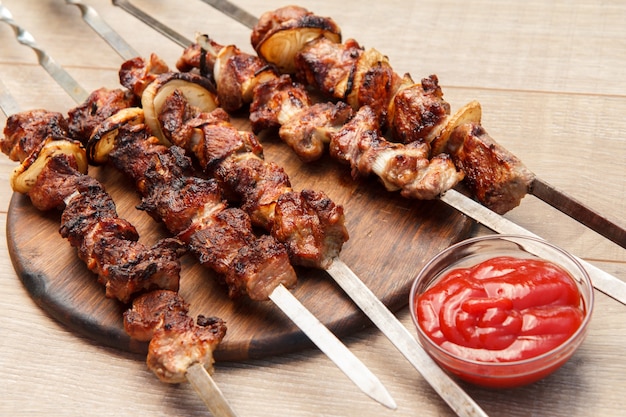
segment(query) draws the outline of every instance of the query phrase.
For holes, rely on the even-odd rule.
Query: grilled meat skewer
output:
[[[228,100],[243,103],[253,89],[250,105],[251,121],[254,132],[269,128],[279,128],[279,136],[306,162],[321,157],[325,144],[330,143],[351,114],[340,107],[344,101],[355,111],[368,105],[377,116],[376,141],[386,140],[381,133],[388,128],[397,142],[407,144],[418,141],[429,145],[424,158],[412,165],[403,160],[406,154],[409,161],[414,161],[415,152],[395,144],[394,158],[401,158],[389,170],[415,171],[407,178],[421,178],[416,182],[389,180],[384,170],[373,171],[368,163],[359,170],[360,163],[354,157],[350,162],[353,174],[366,176],[375,172],[390,191],[400,190],[406,198],[435,199],[464,178],[470,189],[481,202],[501,214],[517,206],[528,190],[531,177],[521,162],[491,139],[488,146],[469,146],[462,152],[457,147],[447,147],[447,140],[460,122],[480,122],[480,106],[473,101],[452,116],[434,74],[416,84],[407,73],[403,77],[394,72],[386,57],[374,49],[365,50],[353,39],[341,44],[340,29],[330,18],[322,18],[296,6],[289,6],[263,15],[251,36],[253,46],[262,57],[272,59],[270,63],[291,73],[270,77],[265,70],[262,77],[244,68],[243,63],[254,62],[254,58],[231,46],[222,46],[205,37],[198,38],[198,44],[188,47],[177,64],[179,69],[187,70],[198,65],[200,57],[210,64],[217,84],[232,94],[239,92],[240,100]],[[311,85],[324,95],[332,99],[333,103],[314,104],[307,89],[300,82]],[[450,162],[442,165],[441,160],[441,154],[451,154]],[[302,33],[321,32],[317,38],[296,35]],[[424,166],[435,156],[435,167],[425,170]],[[503,161],[509,171],[494,168]],[[259,69],[264,61],[260,60],[251,66]],[[494,143],[498,149],[492,152]],[[461,166],[463,172],[455,172]]]
[[[167,298],[185,305],[178,293],[181,266],[179,258],[184,251],[180,241],[172,238],[161,239],[153,247],[147,247],[138,241],[139,236],[133,225],[118,216],[113,200],[97,180],[86,174],[87,169],[85,149],[77,142],[68,138],[67,121],[61,114],[42,110],[34,110],[11,115],[7,121],[0,147],[11,159],[20,161],[21,165],[13,172],[12,185],[16,191],[28,194],[34,206],[43,211],[62,209],[60,232],[77,250],[77,255],[98,278],[98,282],[106,287],[106,297],[119,299],[122,303],[137,302],[158,307],[157,299]],[[146,321],[153,317],[162,317],[157,321],[153,320],[152,329],[140,333],[131,326],[126,329],[130,337],[149,342],[147,365],[162,382],[177,383],[184,381],[187,369],[194,364],[200,364],[213,372],[213,352],[225,335],[226,327],[220,319],[199,317],[198,325],[182,308],[176,318],[166,311],[153,308],[149,313],[145,310],[134,313],[134,321]],[[165,347],[174,338],[180,343]]]
[[[165,225],[168,230],[182,240],[203,265],[213,270],[228,287],[229,297],[234,298],[247,294],[253,300],[267,300],[272,290],[280,284],[293,288],[297,280],[284,247],[268,236],[255,237],[249,217],[241,209],[226,206],[221,187],[215,180],[194,176],[192,163],[180,147],[163,145],[143,123],[143,110],[138,108],[128,108],[117,113],[95,129],[88,143],[88,153],[97,161],[107,161],[128,176],[135,184],[142,198],[140,208]],[[101,147],[105,141],[113,141],[112,146]]]

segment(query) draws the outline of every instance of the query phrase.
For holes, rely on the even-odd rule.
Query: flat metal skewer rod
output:
[[[532,183],[530,193],[541,200],[606,238],[626,249],[626,230],[614,221],[590,208],[581,202],[568,195],[549,184],[542,179],[535,177]]]
[[[270,298],[311,340],[318,347],[344,372],[349,379],[370,397],[388,408],[395,409],[397,405],[387,390],[379,379],[335,336],[300,303],[285,287],[281,285],[275,289]],[[57,83],[61,83],[68,79],[64,75],[69,76],[61,66],[56,64],[57,73],[62,77],[53,77]],[[8,10],[0,2],[0,9],[3,17],[8,16],[10,26],[18,27]],[[200,374],[195,372],[195,381],[191,381],[198,393],[203,393],[209,388],[217,386],[213,383],[203,385],[202,390],[195,386],[195,382]],[[73,97],[78,104],[87,99],[88,95],[86,91],[81,100],[77,100],[78,97]],[[221,395],[221,392],[212,391],[214,395]],[[45,53],[41,48],[37,47],[39,51]],[[32,48],[32,43],[25,43]],[[76,83],[73,79],[71,83]]]
[[[159,22],[126,0],[112,0],[112,4],[121,8],[147,25],[152,28],[159,28],[159,32],[171,40],[183,47],[187,47],[193,42]]]
[[[454,190],[449,190],[446,194],[441,197],[442,201],[494,231],[501,234],[514,234],[530,236],[540,238],[541,237],[533,233],[500,215],[499,215],[473,200]],[[579,262],[585,267],[591,278],[594,287],[608,296],[625,305],[626,305],[626,283],[618,278],[596,267],[583,259],[576,257]]]
[[[258,21],[257,17],[249,13],[245,10],[227,0],[201,0],[210,5],[222,13],[227,15],[232,18],[236,21],[251,29],[255,26]]]
[[[66,0],[66,4],[75,5],[80,9],[83,20],[97,33],[125,60],[131,59],[140,55],[135,49],[131,46],[103,19],[100,16],[94,8],[85,4],[80,0]]]
[[[341,261],[336,259],[327,270],[337,283],[366,314],[370,319],[414,367],[458,416],[481,416],[486,417],[487,415],[473,399],[452,379],[442,370],[426,352],[406,328],[395,316],[351,270]]]
[[[397,408],[396,403],[375,375],[357,359],[349,349],[294,297],[292,293],[281,284],[270,294],[270,298],[316,345],[319,349],[329,357],[339,368],[349,378],[364,392],[380,403],[391,409]]]

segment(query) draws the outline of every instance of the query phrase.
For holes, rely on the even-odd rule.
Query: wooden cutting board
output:
[[[352,180],[348,168],[327,158],[311,164],[302,164],[286,146],[272,137],[262,137],[266,159],[282,165],[290,177],[295,191],[307,188],[325,191],[336,203],[344,206],[350,239],[345,245],[340,257],[393,312],[407,305],[410,286],[413,278],[428,259],[444,248],[469,236],[473,222],[441,202],[408,200],[387,191],[374,179]],[[77,257],[74,249],[58,233],[60,212],[42,213],[32,206],[28,197],[17,193],[12,196],[8,214],[7,233],[9,252],[18,275],[33,298],[44,310],[72,330],[105,345],[134,352],[145,352],[147,345],[131,340],[122,329],[122,314],[126,307],[117,301],[104,298],[104,288],[96,282],[96,278]],[[211,272],[198,265],[190,254],[184,258],[180,293],[191,306],[191,313],[223,317],[228,327],[227,335],[215,353],[217,361],[237,361],[286,353],[313,346],[307,337],[271,302],[253,302],[244,298],[233,301],[228,299],[225,288],[218,284]],[[339,338],[372,325],[324,271],[299,268],[299,283],[293,294]],[[144,243],[149,244],[166,235],[165,229],[146,214],[135,209],[139,199],[131,185],[121,174],[109,167],[90,168],[90,173],[103,183],[116,202],[119,215],[135,225]]]

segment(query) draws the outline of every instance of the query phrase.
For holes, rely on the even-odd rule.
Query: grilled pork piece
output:
[[[307,42],[295,56],[296,79],[314,87],[324,95],[347,102],[355,111],[366,105],[372,108],[379,117],[382,126],[386,125],[386,117],[388,105],[401,79],[393,71],[386,57],[374,49],[365,50],[352,38],[341,44],[323,37]]]
[[[101,123],[107,118],[113,115],[122,109],[130,107],[136,104],[135,96],[127,91],[119,89],[115,90],[101,88],[92,92],[84,103],[72,109],[68,113],[68,129],[70,137],[85,143],[91,135],[95,127]]]
[[[366,176],[373,174],[377,175],[389,191],[399,190],[402,195],[408,198],[427,199],[435,199],[458,183],[463,177],[463,173],[457,170],[448,155],[441,154],[429,159],[430,150],[428,144],[416,142],[406,145],[389,142],[383,137],[378,124],[378,117],[372,109],[366,106],[360,109],[356,114],[344,127],[331,137],[330,152],[333,157],[350,165],[353,177]]]
[[[217,83],[217,96],[222,108],[231,112],[249,104],[251,126],[254,133],[269,129],[279,129],[279,135],[303,161],[309,162],[320,158],[323,154],[326,145],[330,140],[330,133],[334,132],[353,114],[343,102],[313,104],[304,85],[293,81],[289,75],[277,75],[272,67],[258,57],[244,53],[234,46],[222,46],[206,36],[200,36],[197,43],[188,47],[177,62],[177,68],[182,71],[190,71],[195,68],[206,73],[212,73]]]
[[[148,60],[139,57],[129,60],[122,64],[119,74],[120,84],[125,87],[137,97],[140,97],[147,86],[161,74],[169,72],[169,68],[163,60],[153,53]]]
[[[330,141],[332,134],[338,131],[353,115],[352,108],[342,101],[335,103],[316,103],[299,111],[280,126],[279,135],[284,142],[291,147],[303,162],[310,162],[318,159],[323,156],[326,146]]]
[[[90,187],[88,191],[80,192],[69,200],[62,216],[60,232],[78,251],[78,255],[92,271],[97,272],[99,282],[105,286],[107,297],[116,298],[125,303],[129,302],[134,294],[159,288],[178,291],[180,267],[178,259],[183,249],[181,242],[175,239],[163,239],[150,248],[137,241],[139,236],[133,226],[125,220],[118,217],[112,199],[99,187]]]
[[[450,114],[450,104],[443,99],[443,94],[436,75],[432,75],[422,79],[420,83],[413,83],[407,75],[402,83],[409,85],[401,85],[389,104],[388,118],[388,125],[394,140],[402,143],[421,142],[431,143],[441,132]]]
[[[309,95],[306,91],[304,85],[293,82],[289,75],[283,75],[258,85],[253,94],[253,99],[250,105],[250,119],[253,132],[258,133],[263,130],[277,128],[289,121],[292,117],[296,117],[303,109],[307,108],[312,104]]]
[[[474,123],[468,123],[455,128],[447,143],[447,149],[457,166],[466,173],[466,183],[478,200],[497,213],[503,214],[517,206],[530,189],[534,176],[519,159],[505,149],[494,140],[489,135],[481,125]]]
[[[147,365],[157,376],[161,381],[169,383],[179,383],[184,381],[187,369],[194,364],[200,363],[211,373],[213,373],[213,352],[226,334],[226,325],[221,319],[213,317],[198,316],[196,323],[188,313],[189,307],[176,292],[164,290],[156,290],[137,297],[133,302],[132,307],[124,313],[124,327],[127,333],[135,339],[143,341],[150,341],[148,350]]]
[[[3,130],[4,136],[0,143],[0,150],[4,153],[8,155],[11,160],[22,162],[32,153],[40,148],[43,141],[49,137],[68,137],[68,124],[66,119],[61,113],[51,112],[41,109],[34,110],[17,113],[9,117]]]

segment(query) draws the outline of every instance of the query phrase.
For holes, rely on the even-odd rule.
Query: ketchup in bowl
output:
[[[510,387],[523,385],[544,377],[558,368],[568,359],[584,338],[592,307],[593,292],[589,278],[578,262],[571,256],[544,241],[523,237],[497,235],[471,239],[447,249],[435,257],[418,276],[411,291],[410,308],[422,344],[439,364],[466,381],[493,387]],[[528,252],[528,248],[543,255],[538,257]]]

